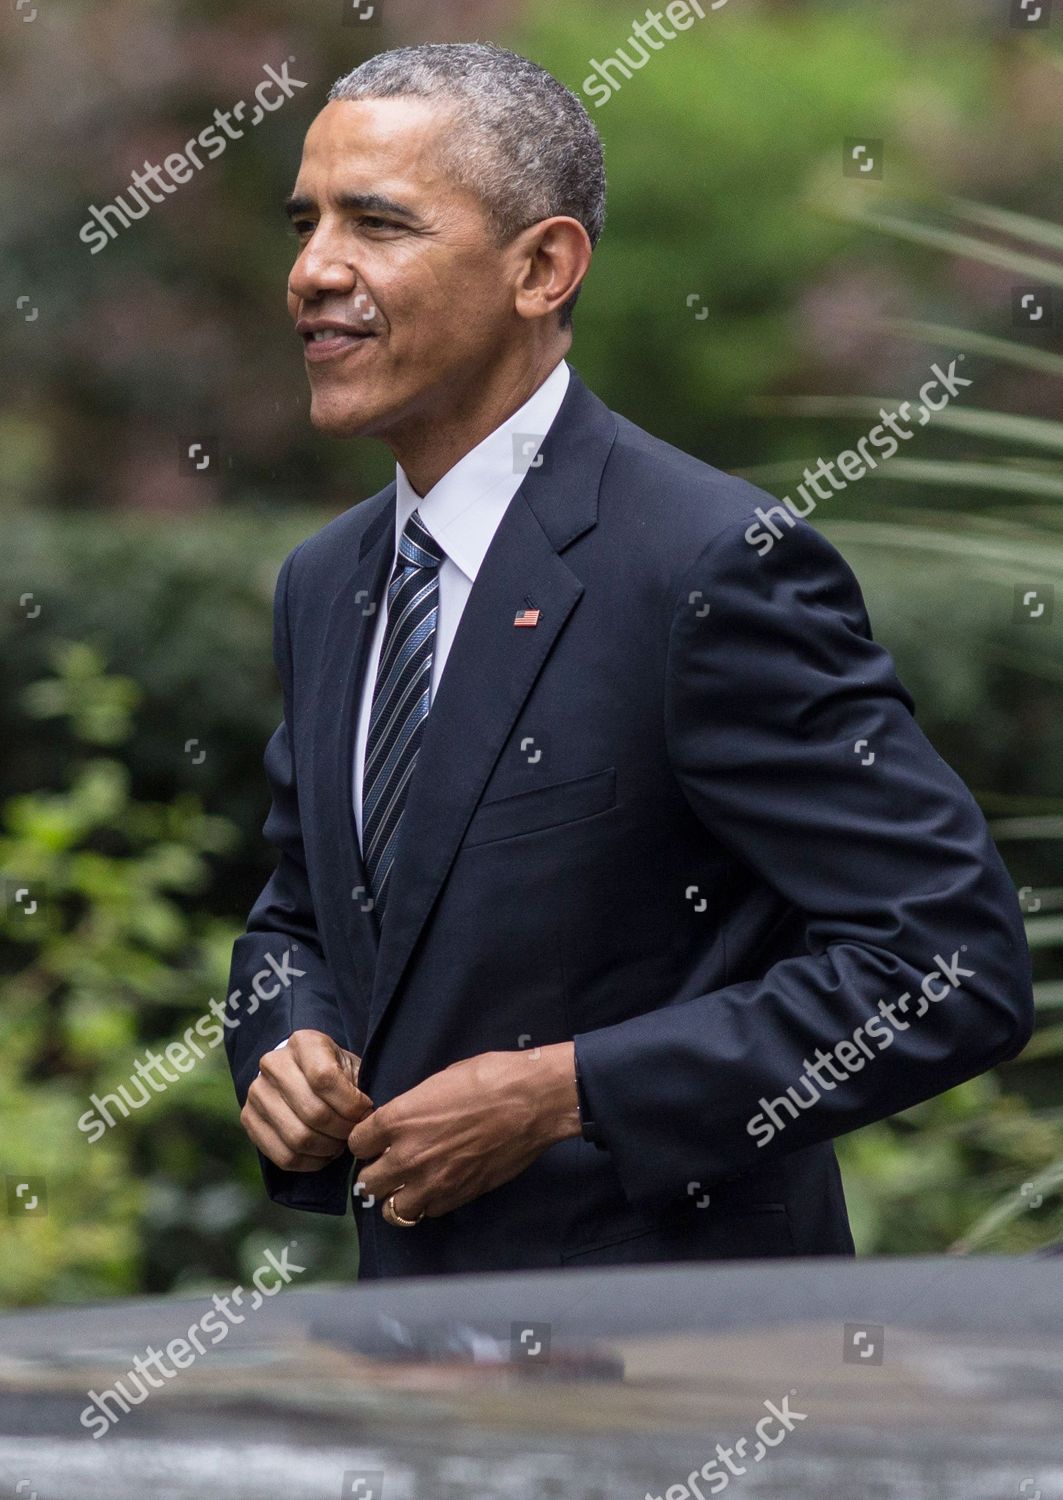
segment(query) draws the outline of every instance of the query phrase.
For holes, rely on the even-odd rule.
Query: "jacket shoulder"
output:
[[[617,415],[618,433],[604,477],[613,504],[631,507],[646,522],[646,529],[673,552],[676,561],[692,559],[725,530],[758,523],[758,510],[778,505],[777,499],[748,481],[694,457]]]
[[[294,578],[305,587],[325,586],[330,579],[338,578],[338,569],[349,569],[358,556],[363,538],[372,528],[386,525],[391,514],[396,485],[392,482],[376,494],[359,502],[331,519],[296,545],[287,556],[280,570],[293,569]]]

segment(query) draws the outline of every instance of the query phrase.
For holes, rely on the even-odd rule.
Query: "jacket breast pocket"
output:
[[[614,806],[616,801],[616,768],[608,767],[591,774],[481,802],[471,819],[463,843],[467,847],[546,829],[585,818]]]

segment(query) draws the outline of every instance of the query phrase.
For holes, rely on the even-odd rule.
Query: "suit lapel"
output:
[[[530,470],[504,514],[469,595],[423,733],[415,774],[411,780],[376,958],[365,1052],[382,1022],[500,752],[551,649],[584,589],[558,551],[596,523],[600,476],[616,431],[615,418],[572,371],[564,402],[542,448],[543,468]],[[515,614],[530,605],[541,612],[535,628],[515,628]],[[351,684],[343,701],[345,722],[355,711]],[[350,800],[349,755],[344,767],[348,805]]]
[[[348,567],[330,606],[321,657],[321,698],[314,717],[313,763],[327,790],[319,805],[326,816],[339,819],[339,861],[338,884],[344,912],[343,930],[348,944],[357,994],[370,995],[377,963],[378,930],[374,913],[367,907],[369,884],[361,856],[353,808],[352,777],[357,707],[375,625],[392,564],[394,547],[394,483],[371,503],[380,507],[362,534],[354,568]]]

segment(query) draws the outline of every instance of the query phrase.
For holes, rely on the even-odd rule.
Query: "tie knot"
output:
[[[434,538],[424,525],[416,509],[407,520],[399,544],[399,554],[407,564],[424,568],[437,568],[441,562],[444,553]]]

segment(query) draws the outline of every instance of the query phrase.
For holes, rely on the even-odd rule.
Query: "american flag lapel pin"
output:
[[[535,627],[539,623],[540,615],[539,608],[531,607],[518,611],[515,616],[514,623],[514,627]]]

